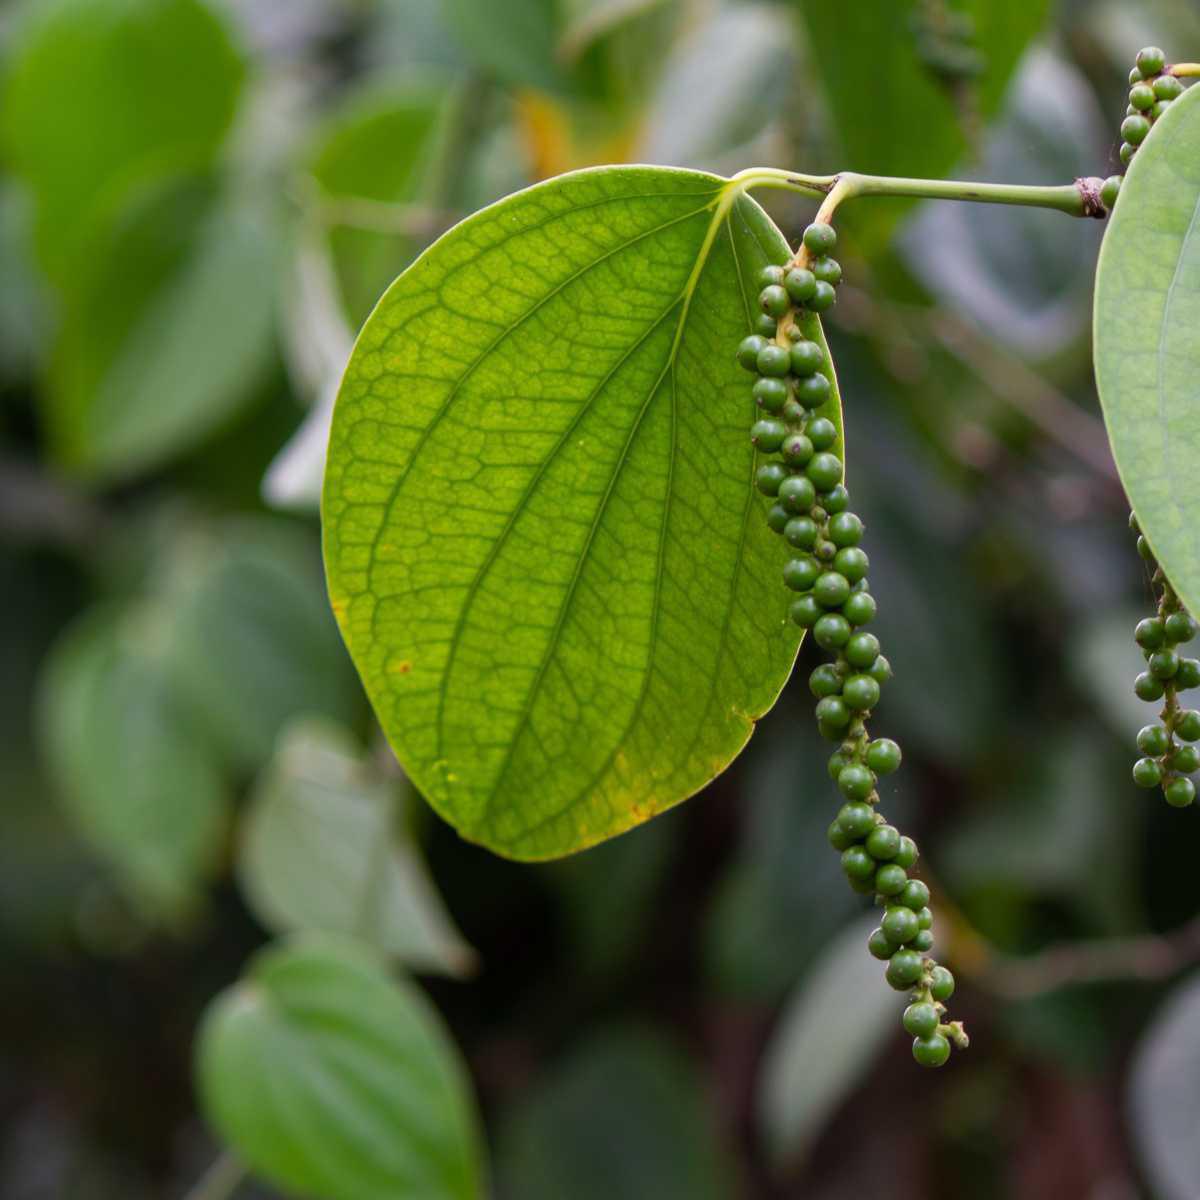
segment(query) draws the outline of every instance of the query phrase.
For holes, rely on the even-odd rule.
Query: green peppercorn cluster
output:
[[[1136,63],[1129,75],[1129,103],[1121,127],[1122,143],[1119,153],[1121,163],[1127,167],[1153,126],[1184,89],[1179,79],[1168,73],[1164,52],[1156,47],[1145,47],[1137,54]],[[1113,175],[1104,181],[1101,190],[1101,201],[1106,209],[1111,210],[1120,191],[1121,176]]]
[[[914,1038],[913,1055],[921,1065],[940,1066],[949,1058],[951,1041],[964,1048],[968,1041],[960,1023],[944,1022],[945,1006],[954,988],[953,975],[930,956],[933,939],[928,886],[908,875],[918,856],[917,846],[878,813],[877,780],[900,767],[901,748],[889,738],[870,739],[865,724],[892,670],[876,636],[862,628],[874,618],[877,606],[868,588],[869,559],[861,547],[863,523],[850,509],[841,459],[832,451],[838,439],[835,423],[819,412],[832,396],[829,364],[821,344],[806,335],[812,316],[833,305],[841,268],[832,256],[837,235],[830,225],[818,221],[804,230],[802,250],[788,267],[768,266],[760,275],[760,330],[744,339],[737,351],[738,362],[757,376],[752,392],[763,415],[752,425],[751,440],[764,459],[756,471],[757,487],[774,501],[767,514],[768,525],[796,551],[783,568],[783,581],[795,594],[788,615],[836,660],[816,667],[810,678],[819,732],[838,745],[828,767],[845,801],[828,831],[852,889],[875,896],[885,913],[868,942],[869,952],[887,962],[886,979],[895,989],[912,993],[903,1023]]]
[[[1197,624],[1184,608],[1158,564],[1145,537],[1141,534],[1135,514],[1130,515],[1130,527],[1137,536],[1137,549],[1150,568],[1158,600],[1156,615],[1139,621],[1133,634],[1147,661],[1147,669],[1136,677],[1134,689],[1138,697],[1148,702],[1163,701],[1159,722],[1142,727],[1136,741],[1141,755],[1133,767],[1133,779],[1137,785],[1149,789],[1161,786],[1167,802],[1175,807],[1189,807],[1196,798],[1196,786],[1188,776],[1200,769],[1200,749],[1191,744],[1200,740],[1200,711],[1184,709],[1179,702],[1180,691],[1200,686],[1200,659],[1180,655],[1178,648],[1196,638]]]

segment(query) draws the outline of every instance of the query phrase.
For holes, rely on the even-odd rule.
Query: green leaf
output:
[[[759,208],[727,181],[699,173],[651,168],[602,168],[560,177],[483,210],[440,239],[388,291],[360,336],[336,405],[323,498],[326,567],[333,607],[378,716],[406,771],[434,806],[465,836],[516,859],[548,858],[575,851],[637,824],[698,791],[738,753],[786,680],[799,640],[779,577],[787,548],[766,528],[747,432],[755,413],[747,377],[732,356],[754,313],[755,275],[765,262],[785,260],[787,244]]]
[[[401,827],[399,781],[385,777],[359,754],[350,736],[330,723],[305,718],[287,727],[277,752],[255,790],[246,816],[239,862],[240,879],[251,908],[275,932],[306,930],[356,936],[417,969],[461,976],[473,970],[475,955],[457,932],[415,846]]]
[[[807,29],[812,66],[824,84],[827,110],[841,147],[828,153],[825,160],[807,164],[807,170],[854,170],[878,174],[936,178],[944,176],[968,151],[960,96],[940,83],[918,56],[914,23],[924,6],[920,0],[855,0],[851,3],[829,3],[825,0],[794,0]],[[1016,6],[1005,0],[969,0],[955,9],[968,13],[975,26],[974,44],[985,54],[985,70],[972,90],[976,112],[988,119],[999,109],[1010,77],[1026,45],[1045,27],[1049,0],[1031,0]],[[855,219],[873,222],[876,229],[887,230],[903,209],[897,201]],[[868,71],[869,83],[858,82]]]
[[[557,0],[510,0],[498,5],[494,0],[444,0],[445,19],[473,59],[509,85],[534,87],[549,91],[563,90],[566,80],[557,56],[557,45],[559,24]]]
[[[1196,380],[1200,372],[1200,167],[1200,89],[1193,87],[1169,107],[1131,163],[1102,245],[1097,273],[1094,314],[1094,348],[1096,380],[1114,457],[1127,494],[1158,561],[1189,610],[1200,614],[1200,431],[1196,418]]]
[[[110,238],[96,246],[95,258],[67,300],[48,382],[47,417],[59,461],[78,474],[106,479],[126,477],[155,466],[193,446],[228,421],[260,390],[272,354],[277,236],[271,216],[249,203],[218,202],[208,182],[194,180],[157,191],[131,207]]]
[[[501,1200],[612,1200],[616,1197],[651,1197],[719,1200],[734,1195],[732,1165],[717,1136],[712,1116],[703,1099],[704,1087],[691,1062],[669,1041],[646,1029],[614,1029],[592,1038],[514,1109],[499,1138],[497,1170]]]
[[[27,6],[29,15],[13,46],[0,106],[0,136],[14,172],[30,184],[37,202],[37,246],[45,268],[58,284],[67,283],[107,224],[119,214],[130,192],[158,179],[203,168],[213,161],[233,120],[245,69],[223,23],[199,0],[52,0]]]
[[[318,715],[349,726],[361,713],[361,696],[320,592],[319,569],[310,539],[282,521],[246,519],[192,530],[175,548],[165,589],[171,616],[166,658],[177,688],[217,744],[234,764],[250,770],[269,758],[282,728],[293,716]]]
[[[790,1000],[764,1053],[758,1108],[763,1139],[774,1162],[781,1163],[801,1158],[829,1117],[851,1090],[899,1023],[898,996],[885,982],[883,965],[866,952],[866,940],[878,917],[868,914],[849,924],[819,959]]]
[[[148,909],[148,916],[174,919],[194,903],[203,877],[214,863],[227,822],[228,798],[217,757],[194,730],[171,685],[155,647],[155,614],[146,608],[121,617],[98,612],[73,628],[54,650],[45,667],[40,696],[40,742],[68,813],[87,842],[115,867],[132,896]]]
[[[338,222],[339,213],[361,201],[390,204],[407,203],[421,198],[438,143],[438,137],[448,104],[448,88],[435,83],[398,85],[371,81],[357,88],[315,133],[310,169],[332,218],[329,240],[346,308],[356,327],[366,316],[384,288],[416,251],[411,237],[399,236],[398,230],[376,231]]]
[[[438,1017],[421,994],[408,983],[390,979],[373,957],[347,944],[307,939],[272,947],[254,957],[242,980],[212,1001],[201,1026],[197,1048],[198,1085],[205,1114],[242,1161],[272,1183],[290,1191],[327,1200],[422,1197],[426,1200],[474,1200],[483,1194],[479,1128],[464,1068]]]

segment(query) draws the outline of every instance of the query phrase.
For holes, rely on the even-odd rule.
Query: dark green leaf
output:
[[[436,243],[389,290],[360,336],[336,406],[324,491],[326,566],[334,610],[382,724],[408,774],[436,808],[467,837],[515,858],[544,858],[569,853],[630,827],[696,792],[735,757],[786,679],[799,640],[779,577],[787,549],[765,526],[747,431],[755,413],[748,379],[732,352],[751,325],[759,267],[787,256],[786,242],[757,206],[722,178],[662,168],[607,168],[571,174],[514,196],[470,218]]]
[[[717,1137],[704,1097],[704,1089],[690,1062],[668,1041],[642,1030],[613,1030],[593,1038],[515,1109],[500,1137],[497,1170],[502,1200],[605,1200],[660,1197],[664,1200],[719,1200],[733,1195],[731,1164]]]
[[[389,978],[376,961],[351,945],[307,939],[270,948],[253,959],[242,980],[212,1001],[201,1028],[197,1048],[198,1084],[205,1115],[249,1167],[283,1189],[324,1200],[421,1197],[427,1200],[475,1200],[482,1195],[482,1157],[478,1125],[465,1071],[435,1012],[412,985]]]
[[[301,930],[353,935],[417,969],[459,975],[470,972],[475,956],[456,930],[416,848],[404,832],[400,819],[401,781],[385,777],[360,755],[349,736],[329,723],[304,718],[285,730],[277,753],[255,790],[246,818],[239,863],[242,886],[253,910],[267,926],[280,933]]]
[[[1143,530],[1167,576],[1193,613],[1200,612],[1200,430],[1196,417],[1196,381],[1200,373],[1200,129],[1200,88],[1193,87],[1172,105],[1134,157],[1102,244],[1096,280],[1094,335],[1096,380],[1118,471]]]
[[[0,133],[15,172],[31,185],[37,202],[37,246],[48,273],[60,284],[68,282],[106,226],[121,212],[127,197],[156,180],[202,168],[214,159],[235,115],[244,67],[228,33],[209,6],[196,0],[52,0],[26,6],[30,14],[15,43],[0,104]]]

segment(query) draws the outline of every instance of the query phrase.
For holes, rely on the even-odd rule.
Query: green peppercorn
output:
[[[939,1003],[945,1003],[953,995],[955,988],[955,981],[951,972],[943,966],[934,966],[930,974],[930,990],[933,1000]]]
[[[922,953],[925,953],[931,950],[934,944],[934,939],[932,933],[927,929],[922,929],[913,937],[909,943],[910,947]]]
[[[807,427],[806,432],[816,451],[827,450],[835,444],[837,439],[837,431],[832,421],[822,416],[811,420]]]
[[[1162,645],[1166,635],[1164,622],[1156,618],[1146,618],[1138,622],[1134,632],[1135,641],[1145,649],[1157,649]]]
[[[788,521],[783,531],[784,538],[792,546],[800,549],[811,550],[815,546],[818,536],[818,529],[815,522],[809,516],[792,516]]]
[[[844,616],[834,613],[825,612],[815,623],[813,627],[814,640],[825,650],[832,651],[839,649],[848,641],[851,631],[850,626]]]
[[[1194,710],[1184,710],[1177,718],[1175,724],[1175,732],[1181,739],[1190,742],[1200,739],[1200,711]],[[1166,745],[1159,753],[1165,752]],[[1139,737],[1139,746],[1142,744]],[[1150,753],[1147,749],[1145,752]]]
[[[831,540],[840,547],[848,548],[857,546],[862,540],[864,528],[860,518],[852,512],[840,512],[829,521],[829,535]]]
[[[813,341],[803,340],[795,343],[791,348],[791,369],[794,374],[800,377],[805,377],[813,375],[819,371],[824,363],[824,354],[820,346]]]
[[[817,545],[814,551],[818,558],[827,563],[831,563],[836,556],[837,551],[832,542],[819,538]],[[814,513],[819,510],[814,509]]]
[[[869,936],[867,945],[871,955],[877,959],[887,962],[896,948],[888,940],[882,928],[876,928]]]
[[[912,1051],[915,1061],[920,1065],[932,1068],[940,1067],[946,1063],[950,1055],[950,1045],[947,1039],[937,1032],[928,1037],[918,1037],[913,1040]]]
[[[933,918],[931,910],[927,906],[918,912],[918,920],[920,929],[926,931],[931,929],[933,922]]]
[[[875,871],[875,863],[862,845],[852,845],[842,852],[841,863],[843,871],[848,877],[865,881],[869,880]]]
[[[784,421],[791,426],[796,426],[803,423],[805,416],[805,411],[794,397],[789,396],[779,414]]]
[[[813,255],[820,255],[832,252],[837,242],[837,235],[835,229],[829,224],[822,222],[815,222],[806,227],[802,238],[804,247]]]
[[[1196,791],[1194,783],[1190,779],[1183,777],[1177,777],[1170,780],[1164,787],[1164,796],[1169,805],[1180,808],[1190,806],[1195,798]]]
[[[824,255],[815,259],[811,264],[811,270],[817,280],[835,286],[839,283],[842,277],[842,269],[839,262],[831,256]]]
[[[786,437],[780,448],[785,462],[794,467],[803,467],[813,457],[814,449],[809,438],[803,434],[795,433]]]
[[[905,907],[893,906],[887,908],[880,926],[888,940],[898,947],[910,941],[919,931],[916,913]]]
[[[815,291],[816,279],[812,272],[803,268],[793,268],[787,272],[783,282],[784,286],[792,300],[798,304],[803,304],[810,300]]]
[[[906,835],[901,838],[900,847],[893,861],[897,865],[905,870],[911,869],[918,859],[918,850],[914,841]]]
[[[900,836],[898,830],[892,825],[877,825],[867,836],[865,844],[868,852],[875,859],[880,862],[893,860],[900,847]]]
[[[897,990],[906,990],[920,978],[923,970],[923,961],[920,954],[911,949],[897,949],[889,961],[886,973],[887,982]]]
[[[822,280],[818,280],[815,285],[814,293],[806,305],[811,311],[819,313],[828,310],[836,301],[836,291],[832,285]]]
[[[1136,152],[1137,147],[1131,143],[1123,142],[1119,150],[1119,158],[1123,165],[1128,166]]]
[[[755,332],[769,341],[776,337],[778,328],[777,321],[772,317],[764,313],[760,313],[755,316],[753,323]]]
[[[1160,699],[1164,693],[1164,688],[1161,681],[1149,672],[1142,672],[1135,678],[1134,687],[1135,694],[1141,699],[1148,702]]]
[[[880,685],[867,674],[855,674],[846,680],[843,689],[843,698],[848,707],[859,712],[868,711],[878,703],[880,692]]]
[[[1117,175],[1107,177],[1101,187],[1101,202],[1107,210],[1111,211],[1115,204],[1121,187],[1122,177]]]
[[[1181,658],[1174,682],[1177,689],[1186,690],[1200,686],[1200,659],[1190,658]]]
[[[790,352],[785,348],[774,343],[768,343],[759,351],[756,361],[757,369],[760,375],[780,378],[786,377],[790,370]]]
[[[787,469],[780,463],[768,462],[759,466],[756,472],[756,486],[761,493],[768,496],[777,495],[781,485],[788,476]]]
[[[879,683],[883,684],[892,678],[892,671],[889,660],[881,654],[869,668],[867,673]]]
[[[903,868],[894,860],[879,867],[875,874],[875,882],[876,890],[881,894],[887,896],[894,896],[902,892],[907,882],[907,875]]]
[[[1151,655],[1148,661],[1149,672],[1157,679],[1162,680],[1172,679],[1177,672],[1179,665],[1179,657],[1172,650],[1160,650]]]
[[[835,817],[827,829],[827,838],[831,846],[840,853],[855,843],[856,839],[847,834],[841,827]]]
[[[839,609],[849,596],[850,592],[850,583],[845,577],[835,571],[823,572],[812,586],[814,594],[823,607],[830,609]]]
[[[1154,88],[1145,82],[1138,82],[1129,89],[1129,104],[1135,111],[1142,111],[1152,108],[1157,99]]]
[[[900,746],[892,739],[884,738],[872,740],[867,748],[866,759],[868,767],[878,775],[887,775],[896,771],[901,764],[902,756]],[[856,634],[855,637],[863,635]]]
[[[852,625],[859,626],[869,623],[874,617],[876,613],[876,605],[872,596],[866,592],[856,592],[850,596],[842,608],[842,612],[847,621]]]
[[[833,515],[839,514],[847,509],[849,501],[849,494],[843,485],[839,484],[822,497],[822,504],[828,514]]]
[[[800,596],[789,606],[789,617],[794,623],[803,628],[811,628],[825,613],[814,598],[810,594]]]
[[[838,696],[830,696],[821,699],[816,706],[815,713],[818,720],[835,727],[843,729],[850,723],[850,712],[842,699]]]
[[[737,351],[737,360],[747,371],[757,372],[757,358],[760,351],[768,344],[765,338],[758,334],[751,334],[742,340]]]
[[[1178,748],[1170,759],[1170,766],[1173,771],[1185,775],[1193,773],[1200,769],[1200,751],[1194,746],[1188,745]]]
[[[1158,724],[1144,726],[1137,735],[1137,746],[1143,753],[1152,757],[1158,757],[1166,753],[1169,745],[1169,734],[1164,725]]]
[[[769,377],[760,377],[755,383],[752,390],[754,398],[758,406],[768,412],[777,413],[782,409],[789,396],[789,390],[787,385],[782,379]]]
[[[1140,533],[1140,526],[1135,512],[1131,510],[1128,520],[1129,530],[1136,535]]]
[[[1145,78],[1139,68],[1135,66],[1131,70],[1128,77],[1128,80],[1131,85],[1136,82],[1143,80]]]
[[[791,558],[783,567],[783,578],[786,586],[793,591],[802,592],[809,592],[820,575],[820,567],[816,560],[809,556]]]
[[[780,421],[768,418],[764,418],[755,422],[751,429],[751,441],[755,448],[764,453],[769,453],[780,449],[785,439],[788,435],[786,426]]]
[[[860,764],[850,763],[843,768],[838,777],[837,782],[840,793],[849,800],[864,800],[874,791],[874,777],[868,769]]]
[[[790,475],[781,484],[778,491],[779,501],[786,509],[795,514],[804,514],[813,506],[816,496],[814,485],[806,475]]]
[[[779,284],[772,284],[763,288],[759,296],[759,304],[764,314],[777,320],[790,310],[791,304],[790,298],[784,287]]]
[[[902,1020],[903,1026],[907,1033],[918,1038],[927,1038],[934,1034],[940,1022],[939,1014],[933,1004],[926,1002],[916,1002],[909,1005],[904,1012]]]
[[[1159,47],[1149,46],[1140,50],[1135,58],[1136,67],[1141,71],[1143,78],[1149,79],[1161,73],[1165,65],[1165,54]]]
[[[843,467],[840,458],[827,451],[816,454],[806,467],[805,473],[819,492],[828,492],[839,483],[842,476]]]
[[[798,381],[795,386],[796,399],[808,410],[818,409],[828,401],[832,390],[830,382],[826,376],[818,373],[805,376]]]
[[[1183,86],[1179,79],[1170,75],[1163,75],[1153,81],[1152,89],[1157,100],[1161,102],[1171,102],[1180,96],[1183,91]]]
[[[779,533],[783,532],[791,515],[779,503],[775,503],[768,509],[767,518],[768,527],[774,532]]]
[[[869,559],[865,552],[859,547],[846,547],[838,551],[834,559],[834,567],[853,584],[866,577],[869,569]]]
[[[849,800],[843,804],[838,813],[836,819],[841,829],[857,841],[867,836],[876,826],[874,808],[860,800]]]
[[[1182,611],[1178,611],[1169,615],[1164,622],[1165,633],[1168,640],[1177,644],[1190,642],[1196,636],[1196,625],[1188,613]]]
[[[785,276],[785,267],[774,264],[768,264],[759,271],[756,282],[759,288],[765,288],[769,286],[779,285],[783,283]]]
[[[927,885],[921,880],[911,879],[897,898],[898,903],[916,912],[927,906],[930,899],[930,894]]]
[[[862,632],[856,632],[847,642],[843,652],[848,663],[852,666],[864,669],[870,667],[878,657],[879,651],[879,641],[873,634]]]
[[[1144,535],[1138,537],[1136,544],[1136,548],[1140,556],[1145,560],[1149,562],[1154,562],[1154,553],[1149,543]]]
[[[818,699],[828,696],[832,696],[840,694],[842,686],[842,679],[833,664],[821,664],[812,671],[809,678],[810,691]],[[842,759],[840,765],[846,765]],[[832,776],[836,779],[836,773]]]

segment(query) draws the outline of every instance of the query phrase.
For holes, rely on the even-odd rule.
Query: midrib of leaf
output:
[[[602,393],[616,370],[640,347],[676,306],[682,305],[664,367],[651,387],[617,459],[573,569],[572,575],[519,717],[509,739],[503,759],[483,803],[484,821],[492,815],[494,804],[526,730],[547,671],[558,650],[563,629],[570,613],[576,589],[589,559],[591,548],[643,422],[669,373],[671,381],[671,450],[667,460],[665,500],[659,533],[647,657],[639,691],[626,724],[601,766],[562,804],[525,829],[526,838],[570,811],[607,771],[640,716],[650,687],[657,648],[662,579],[673,495],[677,433],[676,358],[686,325],[693,297],[718,232],[727,219],[741,189],[731,181],[719,190],[715,203],[649,230],[612,250],[576,272],[540,301],[539,305],[602,262],[639,241],[692,218],[709,207],[715,208],[692,268],[681,292],[596,387],[536,474],[538,479],[594,400]],[[440,754],[445,695],[468,601],[460,614],[438,697],[437,737]],[[499,544],[513,526],[536,487],[536,479],[528,486],[488,560],[489,567],[498,554]],[[735,595],[743,554],[746,521],[744,509],[737,567],[732,578]],[[727,606],[717,664],[718,669],[723,656],[731,605]],[[483,567],[470,587],[473,598],[487,570]]]
[[[374,571],[379,543],[387,528],[397,499],[421,453],[460,391],[476,370],[500,344],[519,329],[557,295],[601,264],[646,239],[693,218],[711,207],[710,203],[643,232],[611,249],[574,272],[537,300],[534,305],[503,331],[476,356],[450,389],[445,399],[416,442],[408,462],[390,491],[379,527],[371,543],[367,579],[368,592],[374,585]],[[545,220],[517,231],[488,248],[489,253],[499,249],[514,237],[524,237],[558,220],[567,218],[581,212],[623,200],[607,196],[604,200],[552,215]],[[373,636],[378,632],[376,623],[378,610],[377,606],[371,613],[371,628]],[[680,196],[684,193],[646,193],[645,198]]]

